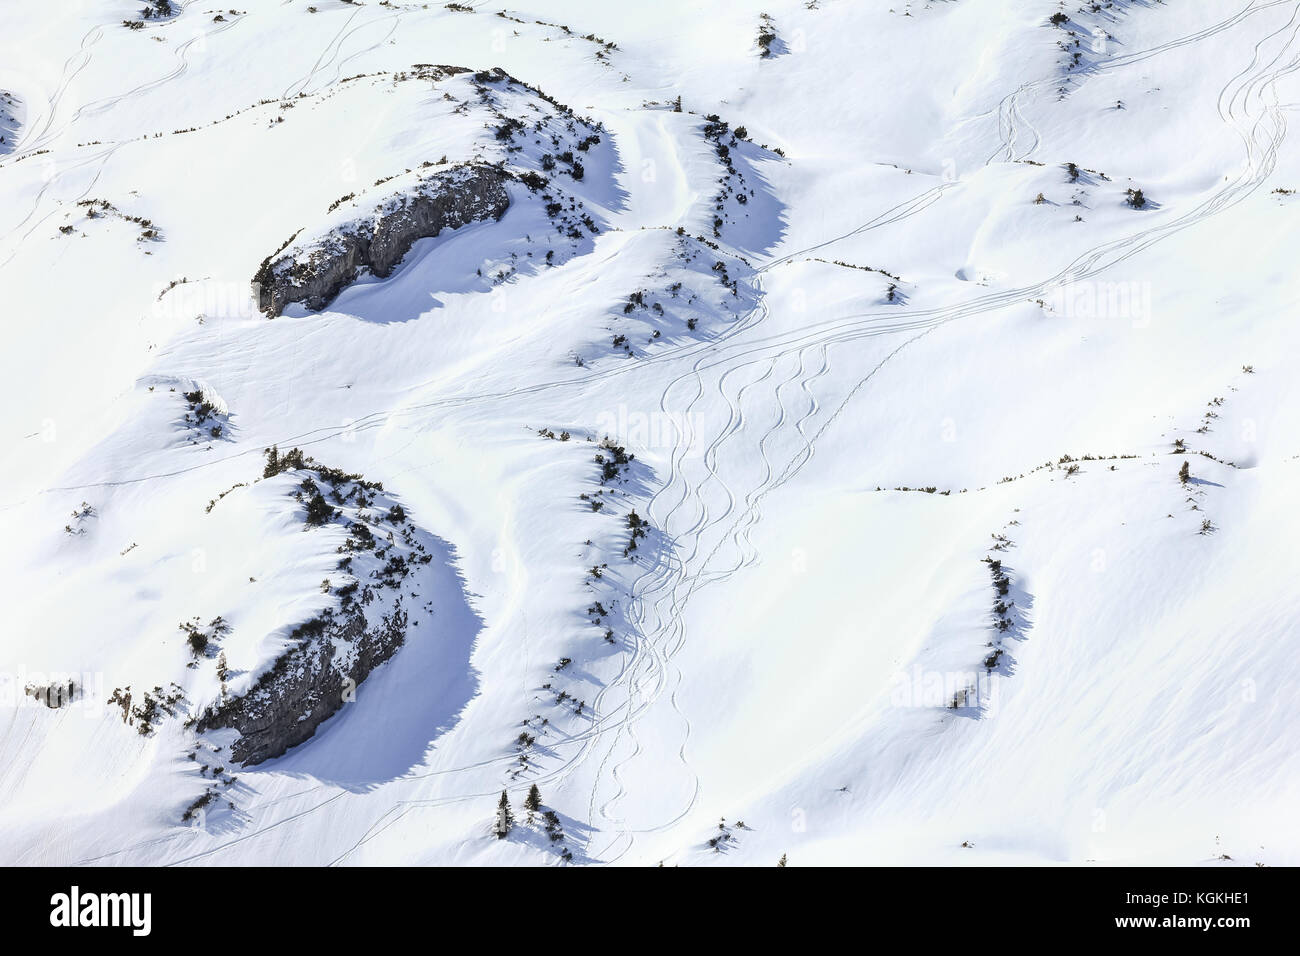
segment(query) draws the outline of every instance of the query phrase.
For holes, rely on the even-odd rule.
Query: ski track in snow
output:
[[[177,46],[173,52],[179,62],[174,70],[163,76],[116,95],[104,98],[81,107],[58,129],[49,129],[57,113],[57,103],[72,80],[91,61],[87,46],[93,46],[102,34],[103,27],[97,27],[88,33],[83,45],[84,58],[70,74],[65,67],[65,78],[50,102],[50,109],[42,132],[30,148],[26,146],[9,161],[13,162],[31,154],[58,140],[79,118],[108,110],[184,76],[188,68],[188,54],[191,47],[206,43],[209,37],[225,32],[243,22],[243,17],[217,26],[206,33],[194,36]],[[70,198],[73,203],[87,197],[98,182],[103,170],[113,155],[130,140],[122,140],[64,169],[53,170],[37,194],[30,210],[3,238],[12,248],[8,255],[0,259],[0,269],[10,262],[23,244],[29,240],[38,229],[58,212],[58,205],[52,206],[44,216],[36,217],[48,192],[71,172],[89,166],[95,167],[96,172],[84,189]]]

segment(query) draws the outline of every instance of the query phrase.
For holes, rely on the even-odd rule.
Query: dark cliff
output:
[[[369,217],[351,220],[311,242],[293,243],[265,260],[254,277],[260,310],[273,317],[281,314],[288,303],[298,302],[313,310],[321,310],[365,270],[381,278],[389,276],[416,241],[477,221],[501,218],[510,204],[505,184],[511,175],[499,166],[467,165],[441,171],[421,180],[411,193],[392,196],[379,205]]]

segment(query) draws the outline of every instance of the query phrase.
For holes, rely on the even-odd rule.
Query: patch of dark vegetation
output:
[[[166,692],[160,684],[135,696],[130,685],[114,689],[106,701],[120,708],[124,724],[134,727],[141,736],[149,736],[164,717],[173,717],[177,715],[178,706],[185,698],[184,690],[174,682]]]

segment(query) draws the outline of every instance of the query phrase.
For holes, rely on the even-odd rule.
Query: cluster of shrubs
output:
[[[648,523],[633,510],[627,516],[627,526],[630,531],[630,541],[622,553],[626,557],[637,548],[637,541],[647,536]]]
[[[199,658],[209,655],[210,646],[230,632],[230,625],[220,616],[216,616],[208,625],[206,629],[199,624],[200,619],[196,617],[190,621],[180,623],[178,627],[186,636],[186,640],[194,657]]]
[[[626,448],[614,442],[606,436],[599,445],[600,450],[594,457],[595,462],[601,466],[601,483],[604,484],[616,478],[629,467],[635,456],[627,453]]]
[[[722,141],[729,133],[728,123],[715,114],[707,114],[702,132],[706,140],[712,143],[719,159],[726,169],[726,175],[720,179],[720,190],[713,198],[715,213],[713,220],[713,233],[715,238],[721,238],[721,229],[724,224],[725,200],[733,195],[740,205],[746,205],[755,192],[748,187],[744,175],[736,168],[730,151],[737,146],[739,140],[746,139],[744,127],[739,127],[726,142]]]
[[[184,690],[173,682],[170,686],[170,691],[165,691],[160,685],[140,695],[140,702],[132,706],[135,699],[129,685],[123,688],[115,688],[107,699],[107,703],[117,705],[121,709],[123,723],[129,726],[134,724],[140,736],[147,736],[152,733],[155,724],[160,720],[162,715],[175,716],[177,704],[184,699]]]
[[[136,225],[140,227],[141,233],[137,241],[156,240],[161,238],[161,232],[151,219],[136,215],[127,215],[123,213],[114,205],[106,200],[84,199],[77,202],[77,206],[85,209],[85,214],[88,219],[96,219],[105,216],[111,216]],[[72,231],[71,227],[60,227],[61,232],[68,233]]]
[[[189,406],[185,417],[186,422],[200,429],[212,418],[218,414],[215,406],[204,395],[201,389],[181,393]],[[223,422],[216,421],[208,427],[208,434],[216,440],[222,436],[224,428]]]
[[[993,608],[995,629],[1001,634],[1014,626],[1010,615],[1015,602],[1006,600],[1012,582],[1003,569],[1001,560],[988,557],[983,559],[989,567],[996,596]],[[997,637],[992,645],[992,651],[983,659],[983,666],[990,671],[997,666],[1004,653],[1004,649],[1000,646],[1001,638]],[[1003,543],[1009,545],[1004,537]]]
[[[526,825],[532,825],[536,817],[540,815],[543,830],[552,844],[562,844],[565,839],[560,818],[555,811],[544,807],[539,789],[536,784],[532,784],[523,804],[526,814]],[[503,790],[497,804],[492,833],[499,839],[505,839],[516,825],[507,792]],[[572,860],[572,852],[567,848],[563,848],[560,855],[566,862]]]
[[[760,52],[760,56],[766,58],[772,55],[771,47],[777,38],[774,22],[770,15],[764,13],[760,17],[760,21],[757,42]]]
[[[189,805],[182,814],[181,818],[182,822],[188,822],[194,818],[201,810],[209,805],[217,799],[217,791],[210,787],[205,789],[204,793]]]
[[[728,846],[738,842],[737,838],[726,823],[723,817],[718,824],[718,833],[707,841],[707,845],[715,852],[721,852]],[[743,830],[747,828],[743,821],[736,821],[735,829]]]

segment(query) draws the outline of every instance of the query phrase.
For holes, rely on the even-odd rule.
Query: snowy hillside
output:
[[[1300,739],[1290,709],[1300,670],[1300,227],[1300,153],[1288,128],[1300,101],[1300,0],[910,0],[620,4],[540,0],[522,6],[322,0],[251,0],[237,9],[189,0],[106,0],[0,8],[0,266],[5,306],[0,517],[7,599],[0,603],[0,863],[328,865],[1300,864]]]

